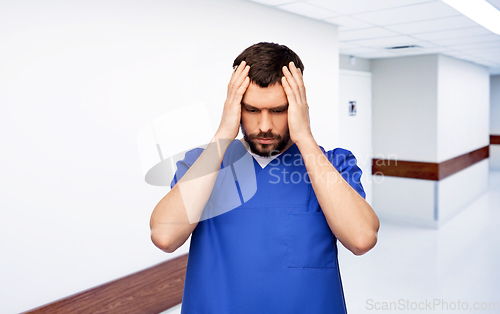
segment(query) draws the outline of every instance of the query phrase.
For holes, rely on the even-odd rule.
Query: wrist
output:
[[[214,136],[214,138],[220,139],[223,140],[234,140],[238,134],[239,129],[236,124],[228,125],[227,123],[221,122]]]
[[[230,135],[228,133],[217,131],[210,141],[212,143],[216,143],[216,144],[221,152],[225,152],[225,151],[229,145],[233,142],[236,136]]]
[[[218,140],[219,141],[232,141],[236,138],[237,134],[235,135],[228,132],[223,132],[225,131],[218,130],[215,134],[212,139],[212,141]]]
[[[315,140],[312,134],[312,133],[309,132],[299,137],[294,138],[292,139],[294,143],[298,146],[301,146],[309,144],[316,144]]]

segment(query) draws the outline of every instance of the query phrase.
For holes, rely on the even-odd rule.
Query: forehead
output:
[[[268,108],[272,108],[288,104],[287,98],[284,89],[279,83],[263,88],[258,85],[252,82],[248,87],[243,97],[242,102],[247,105],[261,109]]]

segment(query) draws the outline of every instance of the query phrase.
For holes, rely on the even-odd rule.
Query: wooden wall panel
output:
[[[188,254],[181,256],[130,275],[85,291],[64,298],[24,313],[35,314],[41,313],[62,314],[114,313],[129,314],[156,314],[166,310],[182,302],[182,298]]]
[[[489,146],[486,146],[476,150],[454,158],[447,160],[439,164],[439,180],[443,179],[474,164],[487,158],[489,158]]]
[[[489,145],[442,162],[438,163],[421,162],[393,160],[379,159],[372,159],[372,174],[377,175],[430,180],[438,181],[443,179],[476,163],[484,159],[489,158]]]
[[[409,161],[377,159],[372,159],[372,174],[383,175],[387,176],[400,177],[421,179],[430,180],[438,180],[438,164],[425,162],[417,162]]]
[[[500,135],[490,135],[490,144],[496,144],[496,145],[500,144]]]

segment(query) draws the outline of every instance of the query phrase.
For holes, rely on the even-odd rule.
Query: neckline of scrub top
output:
[[[259,164],[260,165],[262,169],[266,166],[274,159],[282,154],[282,153],[270,157],[266,157],[258,155],[252,152],[248,149],[247,150],[254,158]]]
[[[284,151],[281,153],[271,157],[263,157],[258,155],[251,152],[249,148],[243,143],[243,139],[239,140],[239,141],[248,152],[253,156],[255,161],[260,165],[261,169],[263,169],[272,161],[278,157],[282,156],[286,153],[290,154],[296,147],[296,143],[294,143]],[[258,159],[262,158],[262,160]]]

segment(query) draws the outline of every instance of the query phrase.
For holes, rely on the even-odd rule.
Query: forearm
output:
[[[216,135],[207,147],[191,167],[166,196],[161,199],[154,209],[150,219],[151,237],[154,244],[161,249],[167,252],[173,252],[185,242],[196,227],[205,206],[212,192],[220,167],[223,157],[227,148],[232,140],[223,140],[215,141],[220,138]]]
[[[372,208],[344,179],[335,168],[328,160],[312,137],[309,139],[296,144],[301,152],[314,191],[331,230],[337,238],[344,246],[357,255],[363,254],[369,250],[376,244],[379,225],[379,220]]]

